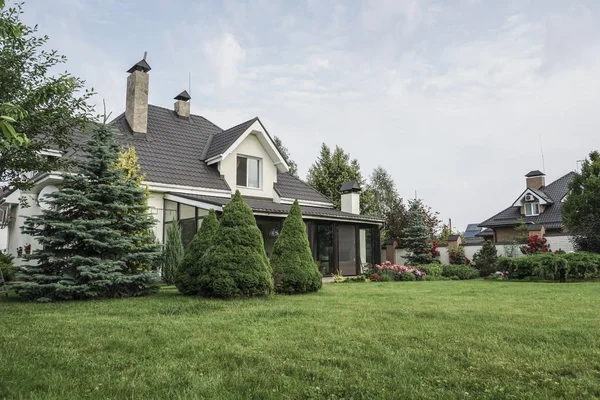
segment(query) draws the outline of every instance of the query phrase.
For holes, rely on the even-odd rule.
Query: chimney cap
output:
[[[346,182],[340,187],[340,191],[344,193],[349,192],[360,192],[361,190],[360,186],[356,180]]]
[[[175,97],[174,98],[175,100],[179,100],[188,101],[192,98],[191,97],[187,91],[185,90],[183,91]]]
[[[146,73],[150,71],[152,69],[151,68],[144,58],[135,64],[128,70],[127,71],[128,73],[132,73],[135,71],[141,71]]]
[[[527,175],[526,173],[525,177],[529,178],[531,177],[544,176],[546,175],[542,172],[538,170],[532,170],[534,171],[530,171]]]

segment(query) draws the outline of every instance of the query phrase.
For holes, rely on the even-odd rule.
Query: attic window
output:
[[[540,214],[540,208],[539,203],[526,203],[525,206],[525,215],[528,216],[536,216]]]
[[[237,177],[236,182],[237,186],[252,188],[261,188],[261,160],[257,158],[238,156],[237,159]]]

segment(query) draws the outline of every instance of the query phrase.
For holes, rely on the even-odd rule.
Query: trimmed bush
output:
[[[175,279],[175,283],[179,291],[186,295],[194,295],[198,294],[198,281],[201,274],[201,259],[212,244],[217,231],[219,227],[219,223],[216,216],[214,209],[210,209],[208,214],[202,221],[201,227],[190,243],[176,272]]]
[[[275,291],[282,294],[298,294],[318,291],[322,286],[322,276],[314,262],[307,235],[306,226],[302,219],[301,208],[296,200],[290,209],[289,213],[284,222],[281,232],[274,245],[270,261],[273,272],[273,276]]]
[[[448,278],[456,280],[463,280],[474,279],[479,277],[479,272],[475,268],[468,265],[450,265],[446,264],[442,266],[442,276]]]
[[[216,233],[213,244],[201,259],[200,268],[202,273],[198,282],[199,294],[206,297],[219,298],[259,297],[272,295],[273,291],[272,272],[265,252],[263,239],[251,209],[244,202],[239,191],[238,190],[230,202],[224,206],[220,226]]]
[[[166,240],[162,257],[163,263],[161,272],[161,276],[164,283],[170,285],[174,284],[176,272],[184,256],[184,249],[181,237],[182,231],[178,220],[173,219],[167,228],[166,233]]]
[[[570,279],[577,280],[595,280],[600,279],[600,255],[589,253],[574,253],[564,254],[543,253],[517,258],[512,258],[500,257],[497,264],[498,271],[507,272],[509,279],[524,280],[536,280],[559,281],[563,282]]]

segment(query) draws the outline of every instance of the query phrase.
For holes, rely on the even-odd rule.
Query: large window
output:
[[[536,216],[540,214],[540,208],[539,203],[526,203],[525,206],[525,215],[528,216]]]
[[[247,187],[252,188],[261,188],[261,160],[256,158],[247,157],[241,156],[237,156],[237,186]]]
[[[182,231],[182,241],[185,248],[188,246],[201,224],[204,217],[209,214],[207,210],[168,200],[164,200],[164,222],[163,241],[166,241],[166,233],[168,228],[174,221],[178,221]]]

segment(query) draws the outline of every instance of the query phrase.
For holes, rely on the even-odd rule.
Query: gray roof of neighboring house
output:
[[[468,225],[463,235],[464,238],[467,239],[473,238],[481,231],[481,227],[479,227],[479,224],[468,224]]]
[[[151,182],[213,189],[230,190],[229,186],[218,170],[216,165],[208,166],[204,160],[221,153],[234,143],[258,118],[252,119],[225,131],[203,117],[191,114],[189,118],[181,118],[172,110],[156,106],[148,105],[148,130],[146,134],[132,133],[124,113],[115,118],[112,123],[121,133],[116,135],[120,143],[134,145],[141,167],[141,172],[146,174],[146,180]],[[311,201],[327,202],[331,201],[300,180],[286,173],[280,173],[275,188],[281,197]]]
[[[318,217],[330,219],[348,220],[376,224],[380,224],[384,222],[380,218],[362,215],[358,215],[340,211],[336,209],[319,207],[301,206],[303,216],[307,219],[311,217]],[[273,214],[282,216],[288,214],[291,204],[286,204],[276,203],[269,199],[250,197],[244,197],[244,202],[250,206],[254,212]],[[202,195],[197,195],[175,192],[170,192],[169,194],[190,200],[194,200],[218,206],[223,206],[229,202],[230,198],[208,196]]]
[[[520,217],[528,224],[541,224],[547,229],[557,229],[563,227],[561,212],[562,204],[562,200],[566,195],[568,191],[568,185],[575,173],[571,172],[558,179],[535,192],[541,192],[553,202],[547,205],[545,211],[537,216],[522,216],[520,212],[520,207],[509,207],[480,224],[481,227],[490,227],[513,226],[518,225]]]

